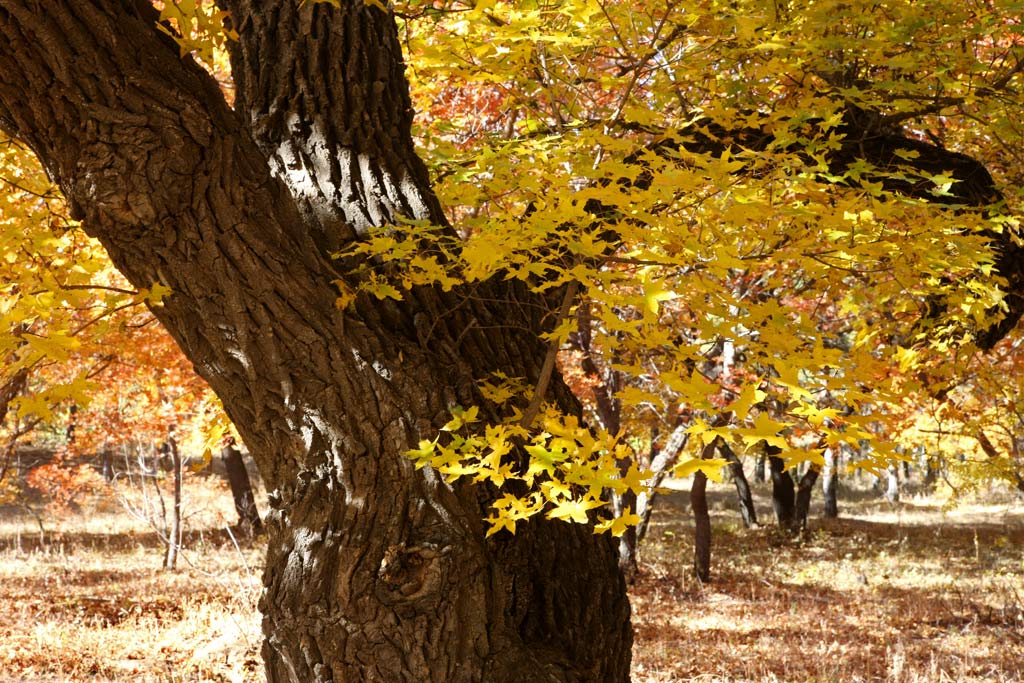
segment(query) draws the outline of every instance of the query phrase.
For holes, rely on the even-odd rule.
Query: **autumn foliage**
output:
[[[1018,0],[770,3],[710,0],[480,0],[180,1],[145,4],[78,0],[59,7],[0,2],[0,62],[24,67],[0,72],[0,496],[31,509],[28,487],[44,493],[52,511],[71,516],[83,501],[141,471],[168,524],[152,524],[174,570],[182,540],[181,463],[201,470],[233,427],[193,366],[217,388],[271,490],[262,604],[268,679],[353,678],[516,680],[526,660],[551,681],[625,681],[633,642],[625,575],[655,596],[702,594],[709,570],[715,479],[742,482],[743,459],[767,460],[780,534],[727,535],[734,556],[816,540],[806,527],[808,501],[819,473],[890,477],[918,465],[924,490],[991,493],[1003,481],[1024,492],[1024,393],[1019,322],[1024,313],[1024,162],[1024,8]],[[650,513],[656,496],[677,505],[665,482],[691,478],[696,588],[636,563],[640,536],[669,548],[676,532]],[[842,521],[817,541],[856,567]],[[111,63],[72,68],[78,46],[92,40]],[[18,480],[18,458],[28,444],[44,447],[47,459]],[[162,460],[173,460],[174,515],[167,515]],[[768,596],[808,594],[769,572]],[[738,576],[725,574],[729,602],[747,604]],[[1009,607],[986,638],[1019,619]],[[756,527],[749,487],[744,526]],[[1011,537],[986,528],[986,544]],[[757,585],[750,604],[769,600]]]
[[[417,111],[418,137],[457,236],[420,223],[392,226],[352,248],[348,256],[370,255],[355,291],[339,281],[342,308],[361,295],[391,300],[424,283],[447,289],[493,277],[521,278],[537,291],[551,292],[552,349],[561,349],[560,368],[605,432],[593,433],[548,411],[537,390],[512,378],[480,378],[484,391],[505,391],[511,409],[505,424],[473,424],[474,406],[456,407],[451,428],[412,454],[420,466],[495,484],[521,480],[532,492],[499,498],[492,521],[494,532],[536,513],[585,522],[611,491],[641,491],[649,452],[682,424],[697,458],[701,448],[722,437],[742,455],[773,444],[790,466],[823,464],[823,449],[846,445],[865,456],[854,465],[876,471],[921,445],[948,463],[969,454],[963,479],[1020,478],[1019,389],[1014,334],[992,354],[981,353],[1019,317],[1018,227],[1022,25],[1011,4],[894,3],[883,7],[823,1],[803,7],[568,0],[549,4],[412,2],[397,8]],[[161,443],[172,424],[188,435],[190,450],[206,454],[225,427],[214,400],[142,307],[160,303],[161,288],[136,292],[118,277],[95,243],[82,234],[26,147],[4,138],[0,160],[5,193],[1,238],[4,386],[24,385],[7,400],[7,450],[37,427],[74,429],[64,450],[78,455]],[[206,5],[171,3],[164,9],[165,30],[212,69],[225,71],[223,14]],[[530,462],[517,466],[505,457],[520,439],[533,443]],[[584,307],[589,330],[586,368],[575,340]],[[678,465],[678,475],[722,466],[711,461]],[[615,402],[616,425],[601,413],[600,398]],[[52,468],[34,475],[39,482],[60,480]],[[604,513],[601,528],[623,529]]]

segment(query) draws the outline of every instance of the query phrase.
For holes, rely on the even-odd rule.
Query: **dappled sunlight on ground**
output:
[[[661,502],[632,595],[637,633],[634,667],[636,683],[671,681],[808,681],[918,683],[937,681],[1014,682],[1024,680],[1024,506],[1009,497],[998,505],[969,505],[961,515],[924,499],[892,505],[871,500],[846,505],[844,519],[811,521],[811,530],[800,539],[787,538],[772,527],[743,530],[729,489],[720,485],[712,494],[714,541],[712,582],[701,586],[690,573],[692,535],[684,490],[668,495]],[[761,522],[771,524],[767,485],[758,485],[758,511]]]
[[[191,481],[186,494],[186,537],[177,572],[162,571],[163,546],[153,526],[124,512],[108,496],[89,501],[74,513],[42,516],[43,538],[37,520],[22,510],[8,508],[0,516],[0,681],[257,681],[263,675],[258,654],[261,641],[256,604],[260,588],[261,543],[237,537],[226,524],[234,515],[231,497],[216,480]]]

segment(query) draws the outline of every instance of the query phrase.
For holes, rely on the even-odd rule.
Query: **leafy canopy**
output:
[[[975,340],[1003,314],[1006,281],[996,273],[992,239],[1017,233],[1020,201],[1011,191],[970,201],[969,183],[943,145],[982,159],[998,181],[1011,181],[1020,156],[1024,2],[901,1],[870,4],[825,0],[801,4],[710,1],[553,0],[549,2],[412,0],[396,5],[417,112],[417,136],[458,239],[437,227],[411,222],[385,227],[341,256],[343,263],[358,263],[357,276],[339,283],[341,308],[358,297],[397,298],[422,285],[473,293],[473,283],[492,277],[520,279],[552,301],[548,337],[567,377],[583,329],[605,368],[626,378],[613,390],[626,418],[622,430],[592,429],[544,404],[544,385],[506,377],[480,377],[480,399],[505,410],[500,420],[484,420],[479,406],[456,407],[447,426],[409,455],[451,479],[467,477],[504,489],[492,508],[491,531],[508,530],[535,513],[582,523],[606,504],[608,492],[641,491],[648,474],[632,457],[649,428],[687,421],[696,451],[722,437],[741,454],[771,444],[790,462],[820,464],[825,447],[872,442],[862,466],[876,470],[899,456],[889,437],[909,397],[943,392],[978,358]],[[10,283],[0,294],[7,372],[64,360],[84,344],[83,329],[99,340],[119,308],[144,301],[155,305],[163,292],[119,292],[98,249],[65,218],[59,200],[18,143],[3,140],[3,176],[9,177],[0,247]],[[163,9],[168,30],[212,68],[223,68],[221,16],[207,4],[177,1]],[[19,414],[50,418],[49,407],[92,391],[87,370],[15,402]],[[677,473],[716,472],[722,463],[692,457],[680,464]],[[635,515],[604,515],[598,529],[620,533]]]

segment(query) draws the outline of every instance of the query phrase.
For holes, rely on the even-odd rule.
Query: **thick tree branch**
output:
[[[0,2],[0,106],[16,135],[34,150],[89,233],[101,240],[115,264],[136,287],[150,287],[157,281],[174,291],[155,312],[217,392],[233,396],[224,403],[241,429],[248,430],[261,406],[273,404],[266,388],[291,381],[282,363],[256,365],[249,359],[281,355],[264,340],[240,335],[256,319],[322,319],[321,311],[333,309],[330,261],[320,256],[286,190],[271,178],[264,158],[226,104],[213,78],[188,59],[181,59],[177,44],[155,28],[156,13],[147,2],[51,0],[4,0]],[[250,447],[259,450],[261,438],[252,430],[246,437]],[[312,338],[313,331],[293,343],[297,351]],[[197,277],[197,263],[206,263],[204,277]],[[279,414],[282,426],[290,419]]]
[[[364,2],[344,2],[339,8],[329,4],[291,0],[222,0],[221,4],[231,12],[240,40],[229,45],[236,90],[236,107],[271,164],[273,173],[287,184],[307,220],[313,218],[318,242],[326,251],[338,251],[346,241],[374,226],[398,223],[402,219],[426,220],[441,226],[446,221],[429,183],[426,168],[413,151],[411,133],[413,113],[392,15]]]
[[[883,120],[871,112],[850,108],[835,132],[839,134],[839,147],[827,154],[828,173],[835,177],[843,176],[855,163],[866,162],[876,170],[868,180],[880,183],[886,191],[941,205],[981,209],[996,208],[1003,198],[987,169],[978,161],[966,155],[902,135],[882,126]],[[659,136],[646,150],[659,154],[673,153],[681,148],[691,153],[719,156],[733,148],[766,151],[777,142],[771,130],[752,127],[729,128],[711,120],[702,120],[687,129],[673,133],[645,129],[639,131]],[[1024,249],[1008,229],[984,233],[994,246],[996,271],[1007,280],[1005,303],[1008,309],[1001,319],[975,335],[979,347],[988,351],[1012,329],[1024,314]],[[948,173],[954,181],[946,194],[938,194],[928,177]],[[641,187],[650,182],[649,174],[641,174],[635,183]],[[795,145],[787,151],[797,154],[804,153],[801,147]],[[638,154],[627,161],[642,163],[642,156]],[[920,174],[919,178],[908,177],[907,170]]]

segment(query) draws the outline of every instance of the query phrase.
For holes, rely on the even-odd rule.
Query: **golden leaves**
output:
[[[227,12],[219,9],[214,2],[199,0],[165,0],[160,11],[160,21],[157,25],[159,29],[171,37],[178,43],[182,56],[192,53],[212,68],[217,62],[215,54],[224,50],[226,41],[238,39],[238,34],[226,24]]]
[[[475,482],[488,482],[505,493],[492,502],[488,536],[503,529],[515,533],[516,523],[542,512],[549,518],[580,523],[591,521],[589,513],[607,505],[607,491],[639,493],[646,490],[650,473],[629,461],[630,450],[615,437],[604,432],[593,432],[574,417],[563,415],[548,404],[539,418],[539,430],[531,432],[520,425],[518,410],[502,424],[477,426],[477,407],[452,409],[452,419],[441,428],[442,434],[432,441],[424,440],[405,454],[420,468],[430,466],[450,482],[463,477],[472,477]],[[622,524],[637,522],[628,516],[605,520],[600,529],[621,532]],[[509,482],[519,482],[519,486],[510,489]],[[624,462],[629,463],[624,471],[620,465]]]

